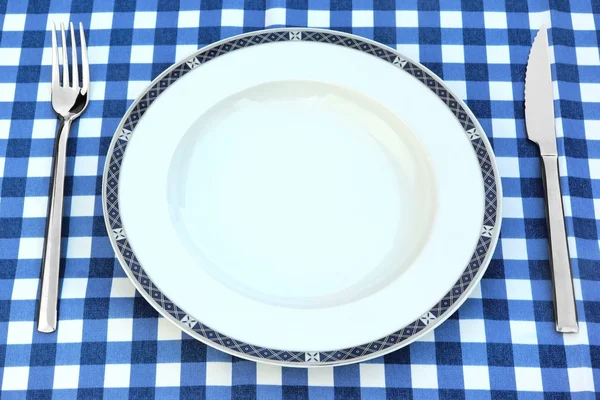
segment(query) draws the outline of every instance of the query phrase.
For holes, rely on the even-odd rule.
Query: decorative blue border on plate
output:
[[[154,81],[149,89],[133,104],[124,117],[115,135],[108,154],[103,183],[105,218],[113,246],[120,257],[121,264],[131,278],[136,280],[138,289],[145,291],[152,305],[164,314],[168,314],[177,321],[184,331],[196,333],[207,343],[242,357],[292,365],[314,365],[333,364],[374,357],[399,347],[413,339],[426,328],[432,328],[450,315],[474,285],[473,281],[478,272],[486,268],[497,240],[499,224],[498,213],[498,187],[492,152],[473,116],[448,90],[439,78],[419,65],[403,57],[388,47],[339,32],[304,29],[281,29],[251,33],[225,40],[198,52],[193,56],[173,66]],[[231,338],[216,331],[193,318],[168,299],[150,279],[140,264],[129,243],[121,222],[118,198],[118,188],[121,163],[129,141],[140,119],[156,98],[173,83],[192,70],[211,60],[229,52],[260,44],[287,41],[307,41],[329,43],[350,48],[370,54],[392,64],[415,77],[435,93],[451,110],[463,127],[478,158],[485,192],[485,206],[481,234],[472,257],[461,276],[450,291],[433,307],[421,317],[399,330],[377,340],[360,346],[338,350],[314,352],[276,350],[253,345]]]

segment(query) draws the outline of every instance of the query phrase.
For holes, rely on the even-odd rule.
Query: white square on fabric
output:
[[[199,49],[197,45],[177,45],[176,48],[176,60],[183,60],[183,59],[188,57]],[[145,87],[140,87],[139,93],[137,94],[141,94],[141,93]],[[134,96],[136,97],[131,97],[134,99],[138,96]],[[129,89],[128,91],[128,97],[129,95]],[[147,86],[147,83],[144,84]],[[134,82],[129,82],[132,83]]]
[[[24,31],[26,19],[26,14],[11,14],[9,13],[4,15],[4,21],[2,31]]]
[[[280,25],[286,25],[286,8],[268,8],[265,13],[265,26]]]
[[[74,175],[77,176],[96,176],[98,173],[98,156],[77,156],[75,160]]]
[[[181,382],[181,363],[158,363],[156,366],[156,387],[175,387],[180,386]]]
[[[502,200],[502,214],[504,218],[524,218],[523,203],[522,199],[519,197],[504,197]]]
[[[568,368],[568,375],[570,390],[572,392],[594,392],[595,390],[593,371],[590,367],[578,367],[576,368]]]
[[[467,99],[467,95],[466,82],[461,80],[452,81],[448,80],[444,81],[450,90],[451,89],[459,99],[465,100]]]
[[[569,251],[569,254],[571,258],[578,258],[577,247],[576,238],[574,237],[567,237],[567,243]],[[569,198],[568,203],[569,201],[569,208],[570,206],[570,197],[566,197],[564,198]],[[564,204],[565,202],[563,197],[563,207],[564,209]],[[567,215],[567,213],[565,211],[565,215]],[[568,214],[571,214],[570,211]],[[579,299],[577,300],[581,300],[583,299]]]
[[[271,385],[282,386],[282,370],[281,366],[279,366],[261,363],[256,363],[256,383],[259,385]]]
[[[507,29],[507,16],[505,12],[495,12],[485,11],[484,14],[484,24],[486,29]]]
[[[38,82],[38,87],[36,100],[39,102],[50,102],[51,100],[51,82],[40,82],[39,84]]]
[[[139,12],[135,12],[134,21],[134,29],[152,29],[156,27],[157,13],[152,11],[146,11],[142,12],[138,11]]]
[[[307,10],[307,16],[308,26],[313,27],[330,27],[330,10]]]
[[[572,334],[566,334],[562,335],[563,339],[565,345],[569,346],[580,345],[589,345],[589,338],[588,334],[587,323],[583,321],[579,321],[579,332]]]
[[[57,329],[57,343],[78,343],[82,342],[83,326],[83,320],[60,320],[60,329]]]
[[[110,297],[135,297],[135,288],[129,278],[124,277],[122,278],[113,278],[112,283]],[[164,320],[161,317],[159,320],[160,321]]]
[[[473,343],[485,343],[486,339],[485,327],[484,320],[480,319],[460,319],[459,321],[460,337],[462,342]]]
[[[112,318],[108,320],[107,331],[107,341],[112,342],[128,342],[132,341],[133,333],[133,318]]]
[[[11,300],[36,300],[38,292],[38,283],[39,279],[35,278],[29,279],[15,279],[13,283],[13,288],[12,293]]]
[[[10,131],[11,120],[0,120],[0,139],[8,139]],[[1,170],[3,170],[3,166],[2,168]]]
[[[21,48],[0,48],[0,65],[9,66],[17,66],[20,64],[20,60]]]
[[[437,370],[437,365],[430,365],[412,364],[411,367],[412,387],[414,388],[433,389],[438,389]]]
[[[154,46],[150,45],[131,45],[131,50],[130,63],[138,63],[145,64],[143,63],[151,64],[153,61],[153,56]]]
[[[510,64],[510,51],[508,45],[491,45],[486,47],[486,56],[488,64]]]
[[[41,259],[43,252],[43,248],[44,238],[21,238],[19,243],[18,258],[21,259]]]
[[[113,21],[113,12],[92,12],[91,15],[90,26],[90,30],[112,29]]]
[[[8,329],[6,343],[7,345],[24,344],[31,344],[33,335],[34,325],[34,321],[8,321]]]
[[[591,159],[591,158],[588,160],[590,172],[590,178],[593,179],[600,179],[600,159]]]
[[[411,28],[418,27],[418,12],[411,10],[396,10],[396,27],[407,27]]]
[[[67,247],[67,258],[87,258],[91,257],[92,237],[69,237]]]
[[[31,197],[24,197],[23,216],[25,218],[43,218],[47,216],[48,208],[48,197],[42,196],[35,196]]]
[[[442,58],[444,62],[449,63],[464,63],[465,60],[464,55],[464,46],[460,45],[441,45],[442,54]]]
[[[462,19],[462,11],[440,11],[440,28],[462,28],[463,24]]]
[[[221,13],[221,25],[230,27],[242,27],[244,22],[244,9],[223,9]]]
[[[85,298],[86,293],[87,289],[88,278],[63,278],[62,283],[61,298],[68,299],[78,299]]]
[[[89,196],[72,196],[71,201],[71,207],[70,216],[74,217],[77,216],[93,216],[94,214],[95,203],[96,197],[93,195]]]
[[[516,387],[517,391],[528,391],[539,392],[543,391],[541,371],[540,367],[514,367],[515,371]]]
[[[400,44],[398,45],[397,46],[397,50],[403,55],[410,58],[411,59],[418,62],[420,58],[420,54],[419,45],[409,44]]]
[[[528,279],[505,279],[507,298],[510,300],[532,300],[532,294],[531,281]]]
[[[600,140],[600,120],[585,120],[584,122],[584,126],[586,139],[590,140]]]
[[[15,93],[16,85],[15,83],[0,83],[0,102],[10,102],[14,101],[14,97]]]
[[[198,28],[200,24],[200,11],[194,10],[187,11],[180,11],[178,15],[178,28]]]
[[[79,119],[79,123],[77,137],[80,138],[88,138],[101,137],[102,119],[100,118],[93,118],[83,117]]]
[[[127,93],[127,98],[133,100],[140,96],[142,93],[148,86],[150,82],[144,81],[130,81],[128,82]],[[197,49],[197,46],[192,46],[196,49]]]
[[[595,31],[596,29],[594,17],[594,13],[584,13],[570,12],[572,22],[572,26],[574,30],[580,30]]]
[[[334,374],[333,367],[327,366],[329,367],[317,368],[310,368],[307,370],[308,374],[308,385],[313,386],[334,387]]]
[[[18,367],[4,367],[3,372],[2,387],[2,391],[21,390],[27,390],[28,386],[29,371],[29,367],[22,366]]]
[[[0,157],[0,174],[3,174],[5,163],[5,159],[4,157]]]
[[[130,364],[107,364],[105,366],[104,387],[109,388],[125,388],[129,387],[130,378],[131,366]]]
[[[529,18],[529,25],[530,29],[534,30],[538,30],[544,25],[551,26],[551,21],[550,12],[548,10],[540,12],[530,12],[528,16]]]
[[[79,375],[80,371],[80,365],[59,365],[54,367],[54,372],[53,389],[74,389],[78,388]]]
[[[582,301],[583,299],[582,295],[581,280],[578,278],[574,278],[573,281],[574,295],[576,300],[578,300]],[[573,256],[572,253],[571,256]]]
[[[28,166],[27,177],[48,177],[51,175],[52,167],[52,157],[31,157],[28,162]]]
[[[105,91],[106,93],[106,82],[102,81],[91,81],[90,84],[90,88],[89,99],[92,100],[105,100],[106,98]]]
[[[381,363],[382,364],[370,363],[359,363],[360,373],[360,383],[361,387],[372,387],[385,388],[385,365]]]
[[[353,27],[374,27],[374,15],[373,10],[352,10],[352,23]]]
[[[583,102],[600,103],[600,83],[580,83],[581,98]]]
[[[512,238],[501,238],[501,245],[503,253],[504,258],[508,260],[527,260],[528,255],[526,243],[526,239]]]
[[[499,100],[514,101],[512,82],[489,82],[490,98],[492,101]]]
[[[600,220],[600,199],[594,199],[593,202],[595,213],[595,219]]]
[[[489,370],[487,366],[476,366],[464,365],[463,368],[464,384],[466,390],[490,390],[490,383]]]
[[[538,343],[537,336],[537,330],[536,325],[534,321],[510,321],[510,325],[511,339],[512,343],[517,344],[534,344],[534,345]]]
[[[231,386],[232,382],[232,364],[229,362],[206,362],[206,386]]]
[[[497,157],[496,159],[498,168],[500,173],[500,176],[504,178],[520,178],[520,172],[519,161],[518,157]]]
[[[88,58],[89,64],[108,64],[110,48],[109,46],[88,46]]]
[[[182,331],[174,324],[165,318],[159,318],[158,323],[157,340],[181,340],[182,336]]]
[[[576,54],[577,64],[581,66],[596,66],[600,65],[600,58],[599,49],[596,47],[576,47],[575,50]]]

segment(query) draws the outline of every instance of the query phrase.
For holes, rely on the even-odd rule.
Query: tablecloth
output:
[[[148,398],[352,399],[407,398],[480,399],[595,398],[594,390],[600,389],[600,77],[600,0],[505,0],[396,0],[146,0],[0,0],[0,263],[0,367],[2,399]],[[425,338],[391,354],[364,363],[335,368],[301,369],[268,366],[232,357],[181,334],[136,293],[115,258],[105,230],[101,201],[101,175],[109,143],[121,116],[145,86],[165,68],[204,45],[242,32],[280,26],[324,27],[358,34],[391,46],[435,71],[463,99],[477,116],[494,147],[504,189],[503,228],[495,255],[480,285],[457,313]],[[82,22],[87,29],[92,82],[90,105],[72,129],[68,149],[59,330],[53,334],[37,333],[34,322],[56,119],[50,104],[51,22]],[[552,47],[556,118],[562,187],[581,333],[563,336],[554,330],[544,199],[538,151],[525,137],[523,87],[525,67],[532,39],[540,25],[548,24]]]

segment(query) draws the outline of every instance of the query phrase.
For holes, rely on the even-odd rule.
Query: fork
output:
[[[90,79],[89,74],[89,67],[83,23],[79,24],[81,46],[82,70],[82,81],[80,86],[79,77],[77,50],[73,23],[70,23],[72,66],[71,80],[70,82],[65,27],[61,22],[62,50],[62,86],[60,80],[56,27],[53,23],[52,34],[52,69],[51,98],[52,106],[59,118],[58,134],[55,141],[53,167],[50,188],[50,198],[42,265],[41,285],[39,298],[37,331],[48,333],[56,331],[57,322],[59,274],[61,247],[61,235],[63,208],[67,142],[71,126],[74,120],[82,114],[88,104]]]

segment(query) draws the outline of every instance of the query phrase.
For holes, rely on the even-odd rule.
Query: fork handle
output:
[[[63,210],[67,141],[71,125],[71,120],[61,118],[58,131],[58,136],[55,144],[53,166],[50,189],[49,209],[46,228],[46,236],[42,261],[42,270],[38,312],[38,320],[37,331],[45,333],[55,332],[57,324],[59,275],[61,248],[61,234]]]
[[[550,265],[552,273],[556,331],[564,333],[578,333],[578,326],[576,306],[570,260],[568,249],[564,215],[559,177],[558,160],[557,155],[542,155],[544,177],[547,205],[547,218],[549,235]]]

